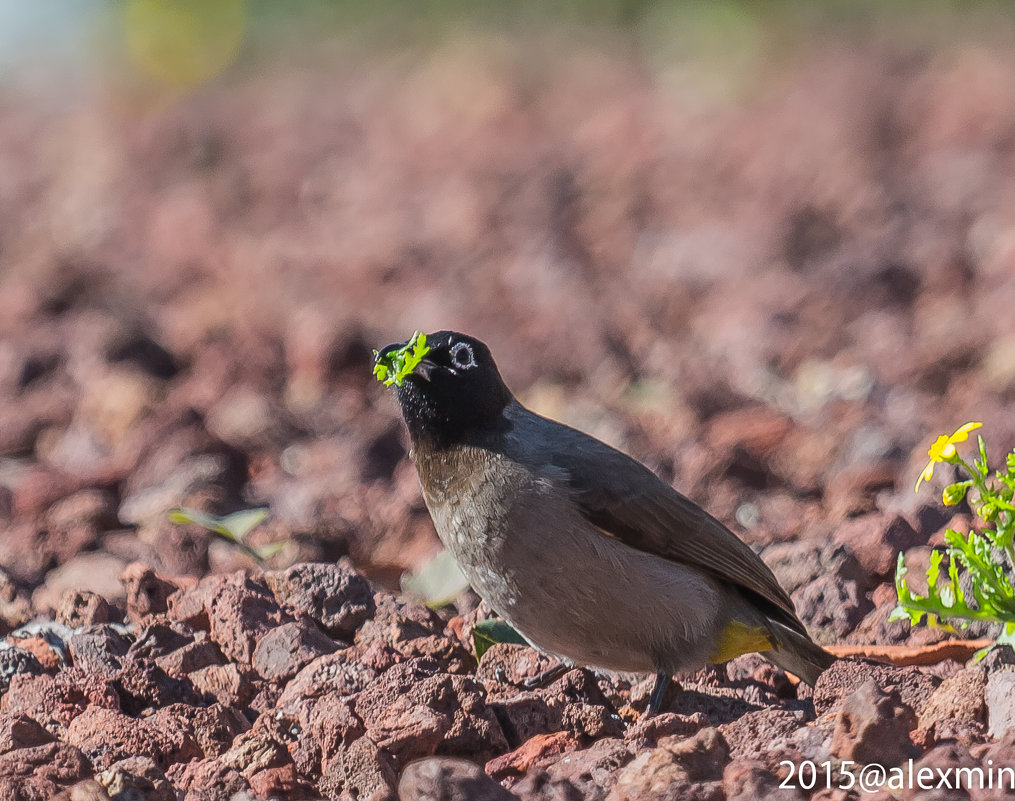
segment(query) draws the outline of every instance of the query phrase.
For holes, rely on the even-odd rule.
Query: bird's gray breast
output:
[[[528,517],[539,517],[539,510],[549,511],[554,488],[549,480],[534,474],[502,455],[478,448],[463,446],[436,454],[414,454],[424,498],[441,541],[452,553],[475,590],[502,615],[510,618],[512,609],[518,602],[519,582],[525,582],[528,551],[532,551],[531,537],[539,537]]]

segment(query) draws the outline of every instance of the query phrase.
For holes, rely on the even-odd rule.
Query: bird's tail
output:
[[[784,670],[795,675],[809,685],[814,685],[819,675],[837,659],[815,643],[807,636],[779,624],[775,624],[776,643],[773,648],[761,654]]]

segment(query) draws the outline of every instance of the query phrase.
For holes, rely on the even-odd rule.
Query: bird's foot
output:
[[[671,676],[667,673],[661,670],[656,672],[656,681],[644,714],[643,719],[660,713],[667,698],[668,691],[671,687]]]
[[[530,690],[540,689],[547,686],[572,669],[571,665],[565,662],[561,662],[536,675],[523,679],[519,684],[523,689]]]

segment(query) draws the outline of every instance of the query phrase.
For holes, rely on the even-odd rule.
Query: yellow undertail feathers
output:
[[[712,663],[722,663],[746,653],[766,651],[774,646],[770,634],[765,628],[745,624],[737,620],[731,620],[720,632],[716,640],[715,649],[709,658]]]

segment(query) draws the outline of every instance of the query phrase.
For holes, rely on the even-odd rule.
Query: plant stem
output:
[[[1008,520],[1002,519],[1003,511],[1015,512],[1015,506],[999,498],[993,487],[988,485],[984,476],[960,457],[956,456],[956,463],[961,465],[964,470],[969,474],[979,494],[980,502],[990,502],[998,511],[998,521],[995,525],[996,529],[1007,528]],[[1015,544],[1011,543],[1005,545],[1002,549],[1008,562],[1009,574],[1015,576]],[[992,542],[996,547],[997,536],[999,532],[995,530]]]

